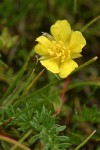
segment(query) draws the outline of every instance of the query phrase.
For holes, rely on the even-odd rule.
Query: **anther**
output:
[[[55,54],[54,53],[51,49],[48,49],[48,51],[51,56]]]
[[[52,44],[55,45],[56,43],[56,41],[52,41]]]

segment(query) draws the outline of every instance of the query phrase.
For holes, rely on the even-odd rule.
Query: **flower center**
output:
[[[52,48],[48,49],[48,50],[50,57],[53,57],[61,62],[64,62],[66,58],[70,58],[70,52],[66,47],[62,41],[57,41],[59,42],[53,41],[52,40],[51,47]]]

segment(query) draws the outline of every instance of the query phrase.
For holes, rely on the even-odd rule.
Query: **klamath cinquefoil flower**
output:
[[[45,67],[50,71],[57,74],[62,78],[64,78],[68,76],[74,69],[78,67],[78,65],[73,59],[77,58],[81,56],[80,51],[81,53],[82,49],[86,44],[85,38],[83,36],[81,32],[77,31],[72,31],[69,23],[65,20],[59,20],[53,25],[52,25],[50,29],[52,36],[45,37],[47,36],[43,35],[37,38],[36,41],[38,41],[38,43],[35,47],[35,51],[37,54],[41,55],[40,61],[43,66]]]

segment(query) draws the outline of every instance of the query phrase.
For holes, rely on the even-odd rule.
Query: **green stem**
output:
[[[5,63],[0,59],[0,65],[4,67],[6,70],[8,67],[6,63]]]
[[[20,85],[22,86],[18,89],[14,91],[9,95],[8,95],[7,99],[6,97],[5,99],[2,103],[1,106],[8,107],[10,105],[19,97],[19,92],[20,94],[23,89],[24,89],[24,85]]]
[[[26,112],[32,108],[35,108],[37,104],[38,105],[42,105],[40,104],[47,102],[47,99],[51,99],[53,97],[51,96],[56,96],[56,92],[55,94],[49,96],[40,101],[39,101],[36,103],[31,104],[31,106],[27,108],[26,108],[20,112],[16,114],[12,117],[7,120],[0,125],[0,129],[5,128],[3,127],[7,125],[5,124],[9,124],[9,122],[10,122],[15,118],[16,118],[22,114]],[[100,82],[96,83],[98,82],[78,82],[80,83],[75,83],[71,85],[68,86],[67,91],[71,90],[72,89],[77,87],[92,86],[100,87]],[[38,93],[43,91],[42,90],[47,88],[48,86],[53,85],[51,83],[49,84],[43,88],[38,90],[36,93],[34,93],[25,99],[23,99],[24,102],[28,100],[30,100],[30,98],[35,96],[35,94],[40,94]],[[61,94],[62,92],[62,90],[58,91],[58,94]],[[15,105],[17,108],[18,105],[19,104]],[[56,82],[53,83],[57,83],[57,79]]]
[[[74,150],[78,150],[85,145],[88,140],[95,134],[96,130],[92,132],[81,144],[77,146]]]
[[[84,26],[80,31],[83,32],[90,26],[99,19],[100,19],[100,16],[98,16],[96,17]]]
[[[38,102],[34,104],[35,103],[31,104],[31,105],[20,112],[12,116],[12,117],[0,124],[0,130],[4,128],[5,126],[11,122],[13,122],[11,121],[18,117],[24,113],[25,113],[32,108],[35,108],[37,104],[38,105],[41,105],[43,102],[45,105],[46,99],[42,99],[44,100],[38,101]]]
[[[44,70],[44,68],[31,82],[28,86],[27,84],[27,87],[23,92],[21,96],[13,105],[15,108],[16,104],[18,106],[23,100],[23,96],[25,99],[25,97],[34,84],[42,74]],[[34,93],[33,94],[34,96]]]
[[[23,95],[27,95],[27,94],[32,87],[38,79],[42,74],[44,72],[44,68],[36,77],[36,78],[32,80],[32,81],[27,87],[23,93]]]
[[[57,80],[54,81],[41,88],[33,93],[27,97],[25,99],[25,97],[21,99],[18,100],[20,101],[16,101],[13,106],[16,108],[18,107],[18,105],[24,101],[25,104],[26,101],[30,101],[30,99],[32,99],[35,95],[39,94],[44,90],[49,87],[57,83],[59,81]]]
[[[24,65],[17,75],[15,79],[11,85],[9,87],[3,97],[2,101],[4,101],[5,98],[11,93],[12,93],[12,92],[15,87],[17,83],[20,79],[27,68],[27,67],[29,63],[30,56],[32,55],[33,51],[32,49],[32,51],[28,57]]]
[[[74,0],[74,6],[73,11],[75,15],[77,12],[77,0]]]
[[[96,55],[95,57],[91,59],[77,68],[70,74],[73,74],[78,71],[86,67],[97,60],[98,58]]]
[[[12,144],[17,144],[18,146],[19,147],[24,150],[30,150],[30,148],[29,148],[24,145],[20,143],[19,143],[13,139],[10,138],[2,135],[0,135],[0,140],[2,140]]]
[[[31,105],[30,107],[26,108],[20,112],[14,115],[15,118],[26,112],[37,105],[40,105],[40,103],[44,103],[48,101],[46,100],[49,99],[53,96],[57,94],[56,93],[53,95],[51,95],[36,103]],[[84,82],[86,83],[82,82],[81,86],[84,86],[88,85],[95,86],[93,85],[98,86],[100,87],[100,81],[99,83],[93,82]],[[76,83],[76,85],[74,83],[74,87],[72,84],[72,88],[70,85],[67,90],[71,90],[71,89],[76,87],[77,85],[78,87],[80,83]],[[61,91],[57,92],[60,94],[63,92]],[[41,90],[41,89],[40,88],[40,90]],[[32,97],[33,97],[33,96],[32,95]],[[26,100],[26,99],[25,98],[25,100]],[[28,98],[28,100],[29,100],[29,99]]]
[[[19,142],[21,145],[21,141],[22,143],[32,132],[31,128],[18,142],[18,143],[15,144],[11,149],[11,150],[15,150],[18,146]]]
[[[67,91],[68,91],[75,88],[87,86],[92,86],[99,87],[100,89],[100,82],[98,81],[99,82],[94,82],[82,81],[84,82],[72,83],[72,85],[70,84],[67,89]]]
[[[18,117],[24,113],[25,113],[32,108],[34,108],[36,107],[37,104],[37,106],[42,104],[40,103],[44,103],[45,105],[46,99],[44,99],[34,104],[31,104],[31,105],[20,112],[14,115],[13,118],[17,118]]]

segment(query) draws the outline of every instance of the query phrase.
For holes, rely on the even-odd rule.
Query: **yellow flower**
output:
[[[74,69],[78,67],[78,65],[73,59],[77,58],[81,56],[80,51],[81,53],[82,49],[86,44],[85,38],[83,36],[81,32],[77,31],[72,31],[70,25],[67,21],[68,20],[59,20],[53,25],[52,25],[50,29],[52,36],[47,36],[43,35],[37,38],[36,41],[38,41],[38,43],[35,47],[35,52],[40,55],[41,55],[40,61],[42,65],[48,69],[50,71],[57,74],[62,78],[64,78],[68,76]]]

